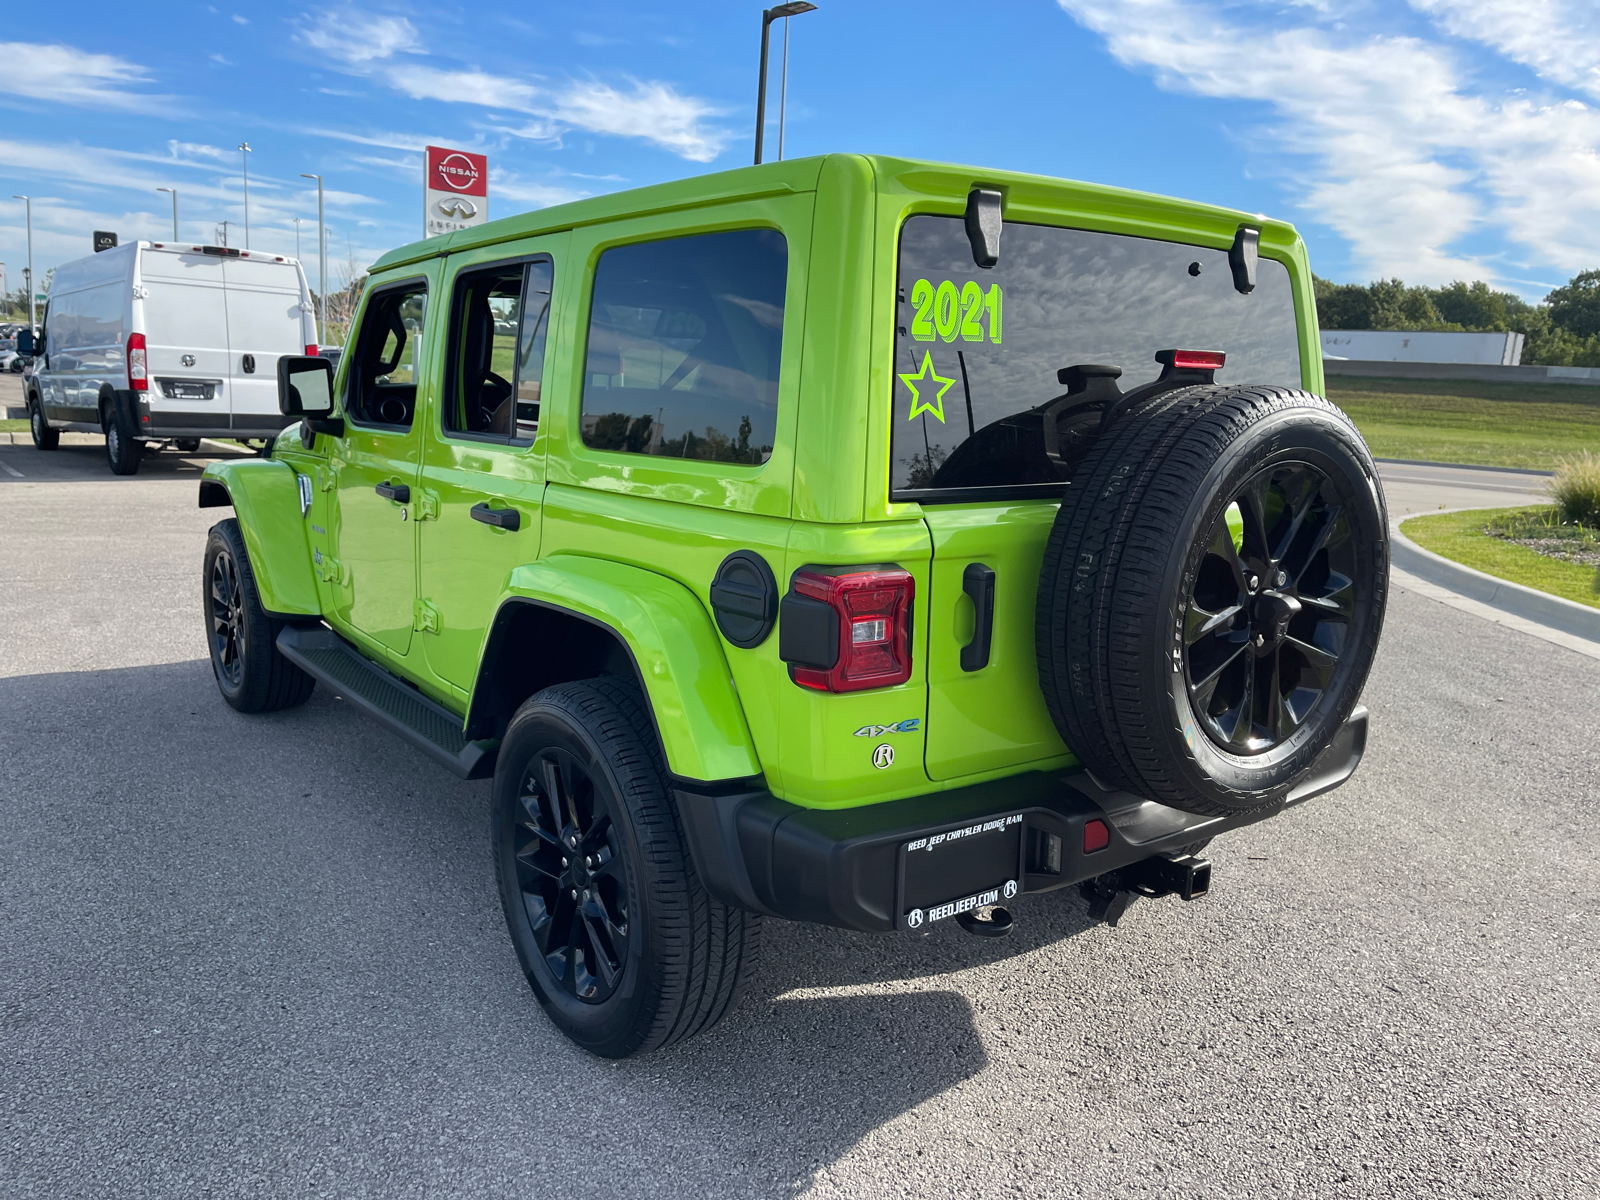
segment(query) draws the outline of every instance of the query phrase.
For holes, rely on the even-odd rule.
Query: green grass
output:
[[[1596,569],[1543,556],[1530,549],[1483,532],[1493,520],[1511,518],[1519,509],[1489,509],[1419,516],[1404,521],[1400,526],[1406,536],[1427,550],[1484,573],[1599,609],[1600,596],[1595,590],[1597,575]]]
[[[6,419],[0,418],[0,432],[28,432],[30,423],[25,419]]]
[[[1376,457],[1411,459],[1554,470],[1558,459],[1587,449],[1600,453],[1600,387],[1357,378],[1331,375],[1327,377],[1328,396],[1352,417]]]

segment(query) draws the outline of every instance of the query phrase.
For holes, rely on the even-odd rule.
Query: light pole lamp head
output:
[[[816,10],[818,6],[805,0],[793,0],[791,2],[778,5],[766,11],[765,15],[769,21],[786,18]]]

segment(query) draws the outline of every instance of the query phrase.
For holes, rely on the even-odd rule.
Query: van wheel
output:
[[[103,407],[107,457],[113,474],[128,476],[137,473],[142,457],[142,448],[118,414],[114,402]]]
[[[513,717],[498,754],[491,809],[493,851],[507,925],[527,980],[552,1021],[572,1042],[601,1057],[620,1058],[660,1048],[711,1027],[731,1009],[757,958],[761,917],[720,904],[704,890],[695,872],[667,785],[665,765],[643,700],[633,688],[598,679],[554,686],[534,695]]]
[[[60,431],[51,428],[43,415],[41,406],[31,399],[28,405],[31,437],[34,445],[37,449],[47,451],[57,449],[59,445]]]
[[[211,527],[204,557],[202,604],[213,673],[225,701],[240,712],[254,713],[290,708],[304,703],[314,691],[315,679],[277,652],[276,638],[285,623],[271,617],[263,610],[237,520],[231,517]]]
[[[1046,546],[1036,610],[1038,666],[1047,705],[1064,740],[1089,770],[1110,785],[1167,805],[1211,816],[1260,811],[1278,804],[1312,769],[1358,701],[1378,644],[1388,583],[1387,520],[1372,458],[1350,419],[1324,398],[1283,387],[1207,385],[1166,393],[1129,412],[1094,444],[1067,493]]]

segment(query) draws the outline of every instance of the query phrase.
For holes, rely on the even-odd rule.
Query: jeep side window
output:
[[[758,465],[770,458],[774,441],[787,267],[786,240],[777,230],[753,229],[684,237],[618,247],[603,252],[595,269],[583,389],[582,438],[593,449]]]
[[[346,416],[357,423],[404,429],[411,427],[416,403],[418,354],[423,331],[426,306],[426,284],[419,280],[375,292],[369,300],[355,342],[354,359],[347,374]]]
[[[550,315],[553,284],[553,266],[549,260],[539,260],[529,264],[522,308],[516,387],[516,438],[532,440],[536,435],[540,412],[543,368]]]

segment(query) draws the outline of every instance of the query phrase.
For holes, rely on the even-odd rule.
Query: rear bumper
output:
[[[1267,818],[1344,783],[1358,765],[1366,744],[1367,709],[1358,706],[1310,777],[1273,809],[1247,817],[1211,817],[1192,814],[1098,787],[1086,773],[1030,773],[950,791],[843,810],[808,809],[777,799],[764,790],[715,791],[681,784],[674,789],[696,867],[708,891],[725,903],[783,918],[876,932],[908,928],[907,901],[907,843],[952,832],[975,833],[1021,815],[1022,833],[1016,880],[1021,893],[1042,892],[1062,888]],[[1095,819],[1106,823],[1110,842],[1101,850],[1084,853],[1084,826]],[[940,899],[956,901],[962,889]]]

